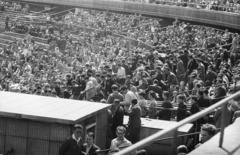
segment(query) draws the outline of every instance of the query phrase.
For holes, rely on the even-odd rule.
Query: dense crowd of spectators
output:
[[[240,13],[240,1],[238,0],[200,0],[123,0],[121,1],[126,1],[142,3],[153,3],[163,5],[169,5],[174,6],[185,7],[201,9],[211,10],[228,12],[235,13]]]
[[[3,10],[0,11],[4,11],[4,8],[14,11],[16,11],[28,13],[30,10],[30,8],[28,4],[22,5],[21,4],[16,2],[4,1],[0,0],[0,6],[4,6]]]
[[[154,20],[137,15],[126,15],[90,10],[77,9],[75,13],[70,12],[60,21],[49,26],[31,25],[22,24],[23,28],[15,27],[15,31],[21,29],[26,35],[23,40],[17,40],[0,52],[0,90],[5,91],[11,91],[46,96],[106,103],[113,104],[112,112],[114,115],[114,101],[124,107],[124,114],[130,114],[133,102],[141,107],[141,116],[155,119],[168,120],[175,119],[179,121],[215,103],[238,89],[240,77],[240,51],[239,34],[196,25],[180,22],[176,19],[174,23],[165,28],[161,28],[158,20]],[[31,35],[48,39],[49,48],[45,49],[36,45]],[[233,113],[240,109],[239,100],[231,102],[229,113]],[[127,37],[143,42],[149,46],[141,47],[132,43]],[[200,124],[208,122],[208,118],[199,120]],[[174,114],[164,108],[175,110]],[[119,32],[123,35],[113,35]],[[219,121],[216,116],[215,123]],[[229,118],[229,124],[233,120]]]
[[[23,25],[24,33],[28,32],[24,40],[14,42],[9,47],[5,47],[2,52],[1,82],[3,90],[12,90],[26,91],[30,93],[42,92],[40,94],[46,95],[48,91],[56,91],[58,97],[71,98],[78,99],[82,97],[80,92],[86,91],[86,84],[93,79],[95,92],[97,97],[87,98],[90,100],[100,101],[103,99],[107,100],[112,91],[112,85],[125,86],[136,94],[143,89],[148,94],[155,87],[161,91],[155,92],[157,96],[152,96],[154,100],[161,100],[168,99],[177,102],[177,95],[174,99],[173,93],[185,96],[184,102],[189,96],[198,94],[196,90],[209,88],[213,85],[225,84],[221,92],[215,92],[215,98],[225,97],[232,84],[238,77],[233,71],[238,72],[239,54],[239,35],[228,32],[201,26],[193,26],[189,24],[181,23],[177,20],[171,25],[164,29],[159,29],[159,24],[151,23],[146,28],[140,24],[149,20],[137,15],[122,15],[113,13],[82,10],[77,10],[76,13],[68,13],[57,26],[58,34],[53,34],[53,26]],[[142,27],[145,36],[149,36],[149,40],[145,41],[142,39],[128,34],[128,36],[140,40],[154,48],[148,49],[138,47],[131,44],[126,38],[113,36],[112,33],[102,34],[98,31],[80,31],[78,35],[72,35],[69,31],[84,27],[102,30],[106,27],[112,32],[111,30],[122,24],[117,32],[122,33],[121,28],[126,27],[130,29],[132,25]],[[46,39],[49,39],[50,48],[40,52],[35,50],[40,50],[31,39],[31,35],[42,36],[47,34]],[[156,108],[156,103],[150,104],[151,108]],[[137,33],[139,29],[132,29],[133,33]],[[168,91],[170,94],[164,95],[162,91]],[[158,118],[154,111],[153,112],[153,118]],[[81,27],[75,27],[76,21]],[[18,85],[18,90],[13,87]],[[211,88],[216,90],[216,86]]]

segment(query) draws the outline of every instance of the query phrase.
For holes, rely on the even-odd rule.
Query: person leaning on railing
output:
[[[216,134],[217,130],[215,126],[211,124],[204,124],[201,128],[200,137],[201,141],[202,142],[198,144],[194,147],[197,148],[203,143],[204,143],[210,139]]]

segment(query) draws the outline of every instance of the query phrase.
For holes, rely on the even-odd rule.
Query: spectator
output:
[[[112,114],[112,122],[113,122],[111,126],[111,127],[113,134],[114,139],[117,135],[116,134],[116,129],[118,126],[122,126],[123,124],[124,114],[124,110],[122,106],[120,106],[120,101],[119,99],[115,99],[114,102],[114,104],[113,104],[115,108]]]
[[[130,106],[131,105],[131,101],[134,99],[137,99],[136,95],[131,91],[126,88],[128,87],[123,86],[121,89],[122,93],[123,91],[124,98],[125,100],[121,102],[120,101],[120,105],[124,106],[125,113],[127,114]]]
[[[177,120],[178,122],[186,118],[187,116],[187,107],[185,102],[184,101],[184,96],[182,95],[178,95],[177,99],[178,103],[177,116]]]
[[[155,119],[157,115],[157,107],[156,96],[155,92],[151,91],[149,91],[148,96],[150,100],[149,101],[149,113],[148,114],[149,118],[151,118]]]
[[[171,109],[172,108],[173,108],[172,104],[170,100],[170,96],[169,92],[165,91],[164,90],[163,95],[164,100],[162,104],[162,108],[165,108],[163,109],[160,111],[159,110],[159,114],[158,118],[161,120],[166,120],[170,121],[172,112]]]
[[[215,135],[217,131],[215,126],[210,124],[204,124],[201,128],[201,132],[200,134],[201,138],[201,142],[204,143],[210,139]],[[202,143],[200,143],[196,145],[195,148],[199,147],[201,144]]]
[[[138,103],[138,100],[137,99],[133,99],[132,102],[129,112],[128,111],[129,117],[129,122],[128,127],[129,125],[129,133],[128,138],[132,143],[133,144],[139,141],[140,139],[141,123],[141,109],[137,103]]]

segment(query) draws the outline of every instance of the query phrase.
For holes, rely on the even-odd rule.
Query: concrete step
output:
[[[8,44],[0,43],[0,48],[2,48],[6,46],[8,46]]]
[[[33,36],[30,37],[32,37],[34,41],[45,44],[47,44],[47,39],[37,37]],[[11,36],[20,38],[24,38],[25,36],[25,34],[15,33],[3,33],[3,34]]]
[[[25,35],[14,35],[17,33],[10,33],[4,32],[0,34],[0,38],[7,40],[13,41],[17,39],[17,40],[22,39],[23,39]],[[46,48],[50,46],[48,44],[39,42],[35,40],[36,44],[42,46]]]
[[[221,149],[219,146],[220,132],[208,141],[203,144],[193,151],[188,154],[189,155],[230,155],[228,154],[235,155],[240,155],[240,118],[239,118],[232,124],[225,128],[222,147]]]
[[[9,40],[7,39],[1,38],[1,35],[0,37],[0,43],[9,44],[14,41],[11,40]]]

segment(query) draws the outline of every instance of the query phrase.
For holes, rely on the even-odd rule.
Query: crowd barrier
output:
[[[148,4],[143,3],[127,2],[123,2],[106,0],[67,0],[69,1],[63,0],[26,0],[24,1],[31,2],[37,2],[41,3],[65,5],[78,7],[82,7],[96,9],[102,9],[107,10],[124,12],[131,13],[136,13],[149,15],[156,16],[160,16],[172,18],[178,17],[180,19],[198,22],[217,25],[234,28],[240,30],[240,15],[228,12],[215,11],[191,8],[164,5]]]

